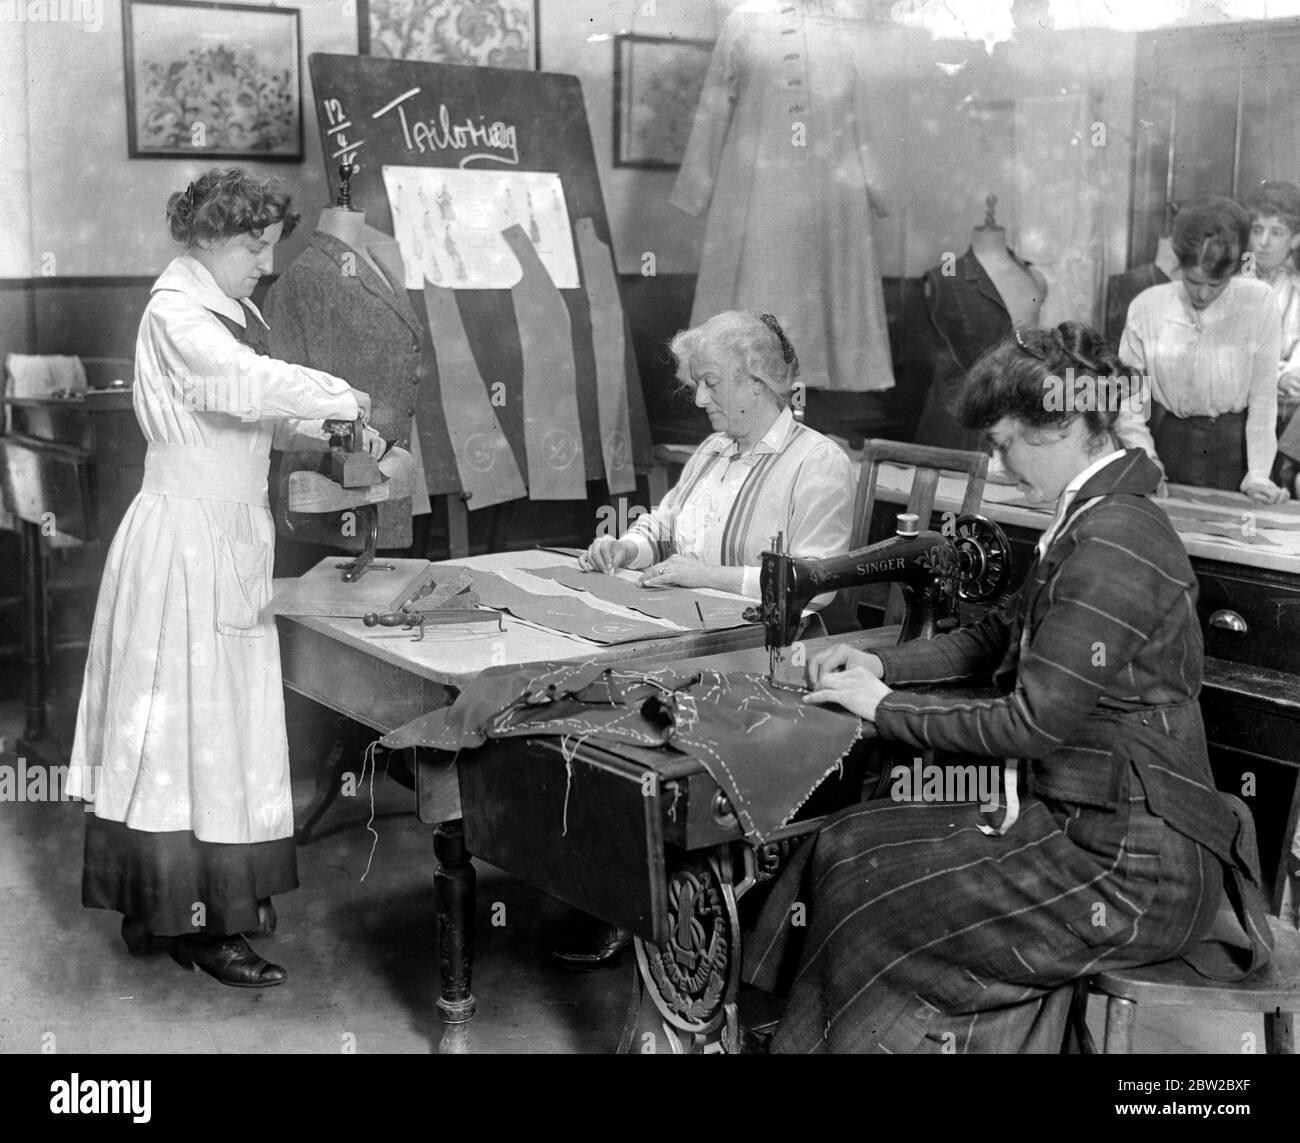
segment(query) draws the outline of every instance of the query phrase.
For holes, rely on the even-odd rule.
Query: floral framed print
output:
[[[687,145],[714,45],[709,41],[619,33],[614,38],[614,167],[679,168]]]
[[[297,9],[253,5],[194,2],[190,0],[122,0],[129,157],[303,159],[301,91],[301,16]]]
[[[397,59],[526,70],[539,70],[538,0],[358,0],[358,29],[359,53]]]

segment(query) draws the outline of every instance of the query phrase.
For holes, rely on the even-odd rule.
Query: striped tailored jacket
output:
[[[1078,806],[1107,810],[1129,797],[1134,774],[1152,811],[1179,832],[1213,851],[1231,873],[1258,884],[1258,868],[1238,817],[1214,788],[1197,698],[1202,678],[1202,638],[1196,611],[1197,582],[1184,548],[1166,514],[1150,498],[1161,476],[1142,449],[1130,449],[1083,484],[1053,542],[1006,608],[959,632],[878,652],[889,685],[937,683],[991,674],[1003,696],[980,701],[895,690],[878,704],[876,723],[880,736],[922,748],[1027,760],[1031,794]]]
[[[855,494],[855,473],[849,458],[832,440],[797,422],[786,408],[752,451],[738,455],[736,440],[722,432],[707,437],[687,463],[678,482],[652,511],[637,518],[624,536],[638,547],[632,568],[644,568],[677,552],[716,566],[744,567],[744,595],[758,599],[760,592],[760,553],[771,548],[774,534],[783,532],[785,550],[796,556],[819,559],[848,551]]]

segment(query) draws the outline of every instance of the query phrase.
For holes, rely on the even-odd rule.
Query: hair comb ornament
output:
[[[784,362],[788,365],[793,364],[797,367],[797,359],[795,351],[777,319],[772,314],[764,313],[759,315],[761,321],[769,328],[779,341]]]

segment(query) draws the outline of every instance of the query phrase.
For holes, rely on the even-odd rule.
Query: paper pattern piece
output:
[[[610,250],[597,236],[592,218],[582,218],[576,222],[577,242],[582,264],[584,288],[589,301],[592,342],[596,364],[598,411],[606,481],[611,494],[635,492],[636,479],[631,460],[631,437],[628,403],[624,318]]]
[[[528,494],[531,500],[586,500],[585,458],[577,396],[577,385],[569,310],[523,230],[513,225],[502,234],[523,268],[523,276],[512,291],[523,362],[522,384]]]
[[[577,598],[533,593],[495,574],[475,569],[463,569],[470,571],[474,588],[483,605],[565,634],[575,635],[601,644],[612,644],[670,637],[677,633],[658,625],[636,619],[612,614],[590,606]],[[443,568],[455,572],[461,568]]]
[[[515,456],[494,412],[489,395],[474,358],[453,291],[425,283],[424,293],[433,348],[437,359],[441,402],[463,489],[469,494],[468,507],[471,511],[524,497],[527,493]]]
[[[394,166],[384,164],[382,171],[393,219],[394,232],[401,249],[408,289],[423,289],[426,280],[447,289],[511,289],[521,278],[519,262],[501,235],[508,228],[518,225],[558,289],[571,289],[581,285],[561,180],[558,173]]]
[[[722,599],[681,587],[643,588],[617,576],[586,572],[560,566],[525,570],[527,574],[556,582],[579,591],[589,592],[607,601],[659,618],[668,620],[688,629],[723,629],[747,624],[742,613],[749,604],[745,601]],[[704,623],[702,627],[696,604],[703,613]]]

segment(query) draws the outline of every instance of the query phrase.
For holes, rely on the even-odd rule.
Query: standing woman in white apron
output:
[[[271,271],[274,246],[300,219],[283,184],[234,169],[210,171],[167,201],[170,236],[185,249],[156,280],[138,332],[133,407],[148,444],[144,482],[111,544],[96,610],[71,762],[71,791],[94,803],[84,840],[83,905],[120,911],[126,947],[138,956],[163,943],[183,966],[198,965],[225,985],[262,988],[283,982],[286,971],[255,954],[242,934],[274,932],[273,896],[298,887],[278,637],[269,609],[274,531],[266,492],[270,448],[326,447],[323,421],[365,417],[370,398],[333,376],[265,356],[265,322],[248,299],[261,276]],[[367,428],[367,450],[380,453],[384,442]]]

